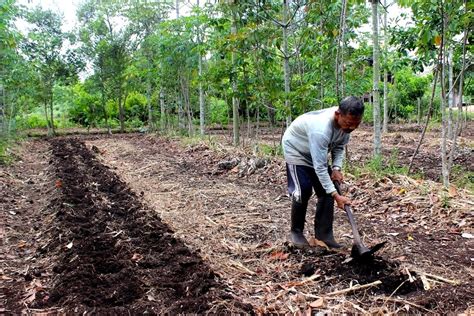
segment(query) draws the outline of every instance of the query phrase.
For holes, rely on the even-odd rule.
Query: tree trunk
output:
[[[201,136],[205,136],[205,102],[204,97],[203,82],[202,84],[203,78],[202,79],[203,72],[203,56],[201,50],[199,53],[199,70],[198,68],[199,74],[199,98],[200,120],[200,132]],[[202,44],[203,39],[202,38],[201,26],[199,26],[199,30],[198,34],[199,38],[199,44],[203,45]],[[199,4],[199,0],[197,0],[197,5],[199,8],[200,2]]]
[[[51,135],[52,133],[50,129],[51,129],[49,116],[48,111],[48,104],[47,100],[42,100],[45,102],[43,102],[45,117],[47,125],[47,135]]]
[[[288,2],[292,0],[283,0],[283,13],[282,24],[283,40],[283,44],[284,80],[285,102],[285,108],[287,111],[286,123],[287,127],[290,125],[292,119],[291,114],[291,106],[289,98],[290,90],[290,71],[289,64],[288,41],[288,28],[289,24],[288,17],[289,4]]]
[[[164,96],[164,92],[162,86],[159,93],[160,111],[160,127],[163,131],[165,129],[166,119],[166,112]]]
[[[236,54],[234,49],[231,54],[232,68],[233,77],[232,78],[232,86],[233,94],[232,98],[233,120],[233,145],[238,146],[240,142],[239,118],[239,100],[237,97],[238,90],[237,87],[237,81],[238,75],[236,61]],[[231,34],[236,37],[237,31],[237,23],[235,13],[233,9],[232,16]]]
[[[182,96],[182,92],[181,94],[179,87],[176,92],[177,94],[176,96],[177,100],[178,120],[178,127],[180,131],[181,131],[185,130],[185,126],[184,113],[183,106],[182,101],[183,103]]]
[[[125,117],[124,112],[124,108],[122,100],[122,94],[120,90],[118,93],[118,101],[119,113],[120,127],[120,131],[123,133],[125,130],[124,119]]]
[[[0,107],[0,137],[2,137],[2,135],[8,135],[9,133],[9,129],[8,131],[6,125],[7,127],[6,107],[6,103],[5,90],[3,85],[0,85],[0,88],[2,95]]]
[[[49,99],[50,105],[50,112],[51,128],[51,132],[52,132],[51,136],[53,136],[57,133],[55,133],[54,118],[53,98],[53,89],[51,86],[50,93],[50,101]]]
[[[417,124],[419,125],[421,121],[421,97],[418,97],[417,100]]]
[[[387,30],[387,2],[388,1],[384,0],[384,9],[385,7],[384,14],[384,45],[383,49],[384,55],[384,85],[383,90],[384,88],[383,105],[383,123],[382,132],[387,134],[388,130],[388,74],[387,63],[388,65],[387,58],[388,45]]]
[[[372,0],[372,20],[373,42],[373,108],[374,130],[374,156],[381,155],[381,132],[379,90],[380,67],[379,62],[379,52],[378,11],[378,0]]]
[[[453,114],[454,98],[453,77],[453,49],[452,44],[451,44],[448,50],[448,80],[449,84],[448,87],[449,91],[448,98],[448,109],[449,113],[448,118],[448,130],[447,137],[450,139],[454,138],[453,137]]]
[[[149,77],[147,80],[147,85],[146,96],[147,100],[148,118],[148,130],[149,132],[153,132],[155,129],[154,119],[153,110],[151,99],[151,81]]]
[[[445,76],[446,64],[446,38],[447,18],[445,15],[444,10],[445,9],[441,8],[441,14],[443,21],[441,40],[442,61],[441,66],[441,76],[440,80],[441,86],[441,97],[440,108],[442,116],[441,143],[442,177],[443,184],[446,188],[449,187],[449,172],[448,167],[447,152],[448,120],[446,110],[446,103],[447,99],[446,92],[446,80]]]
[[[467,26],[464,30],[464,36],[463,40],[462,53],[461,72],[459,76],[459,96],[457,105],[458,109],[458,113],[456,122],[456,126],[453,134],[452,143],[453,144],[450,152],[448,164],[448,171],[450,172],[453,165],[454,157],[456,152],[457,144],[457,137],[460,133],[460,128],[463,114],[462,103],[463,97],[462,99],[463,94],[464,80],[464,74],[466,63],[466,48],[468,32]],[[464,0],[464,9],[467,13],[467,2],[468,1]]]
[[[344,59],[343,61],[344,41],[344,36],[346,15],[347,5],[347,0],[342,0],[342,5],[339,24],[339,35],[337,40],[335,69],[336,75],[336,97],[338,104],[341,99],[341,95],[344,95],[343,72],[343,67]]]

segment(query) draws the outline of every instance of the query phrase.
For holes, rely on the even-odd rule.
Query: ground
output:
[[[17,161],[10,166],[0,168],[0,204],[3,216],[1,274],[3,289],[1,297],[5,313],[84,313],[111,314],[214,313],[225,314],[236,313],[263,314],[296,312],[371,313],[474,313],[473,192],[454,187],[445,192],[439,183],[439,157],[436,130],[429,134],[415,163],[416,179],[404,176],[375,176],[362,173],[346,173],[346,192],[354,201],[353,208],[365,243],[371,245],[387,240],[387,246],[368,264],[349,259],[352,234],[343,211],[336,211],[335,234],[344,245],[343,251],[333,252],[310,240],[316,246],[306,250],[296,250],[287,243],[290,202],[286,195],[285,168],[281,157],[254,156],[249,151],[227,147],[228,131],[207,141],[183,142],[177,139],[153,134],[83,135],[28,139],[16,151]],[[396,152],[398,164],[407,164],[417,143],[418,129],[405,127],[393,128],[383,139],[387,157]],[[370,129],[365,128],[355,132],[349,151],[349,163],[358,166],[370,157]],[[471,129],[465,130],[455,162],[471,172],[474,167]],[[279,132],[268,130],[259,137],[270,145],[278,142]],[[309,209],[305,234],[312,235],[314,209]]]

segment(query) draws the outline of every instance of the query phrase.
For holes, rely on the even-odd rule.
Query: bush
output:
[[[138,128],[143,126],[144,125],[142,121],[140,119],[136,118],[131,118],[133,119],[128,120],[125,122],[125,126],[128,128]]]
[[[137,92],[132,92],[127,98],[125,105],[125,116],[126,118],[135,120],[136,118],[142,122],[146,121],[148,116],[147,109],[147,100],[145,96]]]
[[[227,104],[224,100],[213,97],[212,96],[209,100],[209,119],[211,124],[217,124],[226,125],[229,123],[228,108]]]
[[[25,129],[32,128],[47,128],[48,125],[45,117],[44,114],[34,113],[30,114],[29,113],[26,117],[22,118],[19,124],[22,128],[27,128]]]
[[[365,108],[363,118],[363,122],[369,123],[373,123],[373,107],[371,103],[365,103]]]

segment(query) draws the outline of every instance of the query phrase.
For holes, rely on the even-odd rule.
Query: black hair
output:
[[[345,115],[349,114],[353,116],[361,117],[363,115],[364,111],[364,104],[361,98],[360,98],[353,96],[348,96],[341,101],[339,106],[339,110],[341,114]]]

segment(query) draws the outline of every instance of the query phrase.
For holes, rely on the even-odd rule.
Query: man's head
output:
[[[361,99],[353,96],[349,96],[342,100],[338,108],[335,113],[335,121],[336,127],[341,128],[345,133],[350,133],[358,127],[362,120],[363,115],[364,111],[364,105]]]

